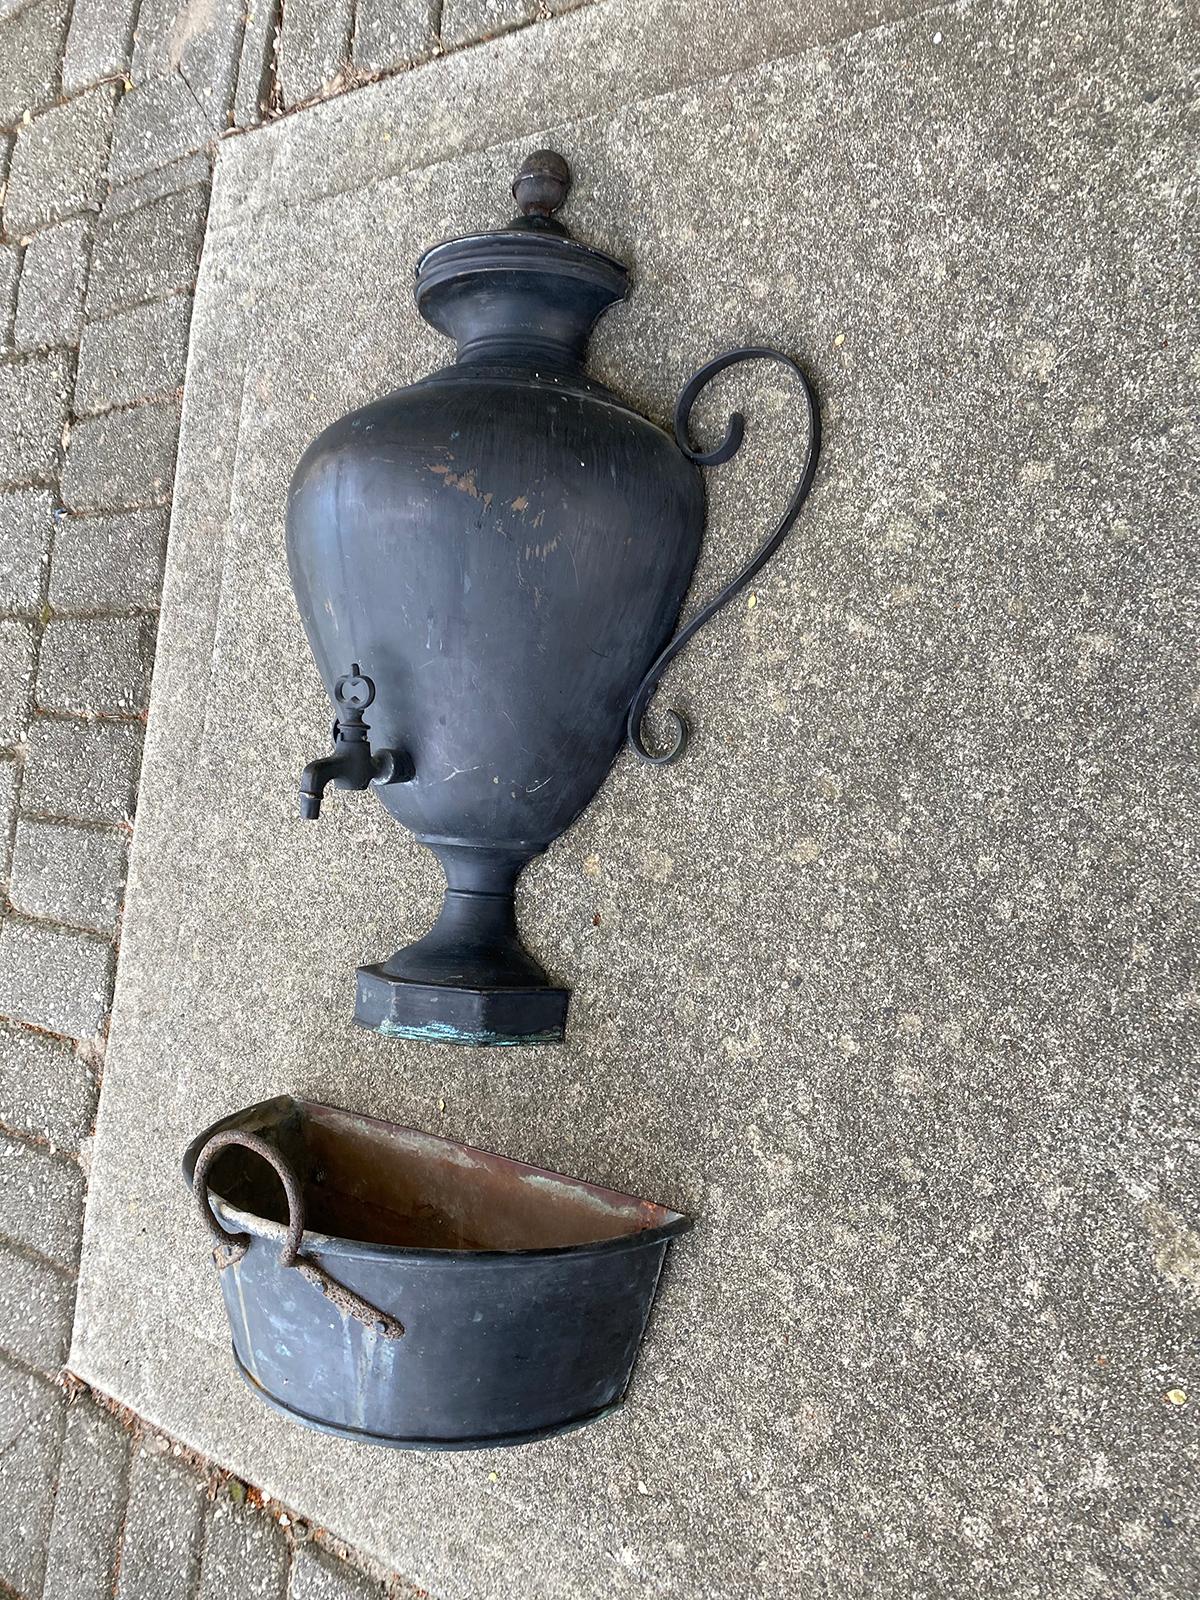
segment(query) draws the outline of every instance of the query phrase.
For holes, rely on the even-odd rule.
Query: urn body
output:
[[[568,997],[521,945],[512,895],[521,867],[568,827],[595,794],[625,737],[631,702],[672,631],[698,556],[705,501],[699,470],[669,436],[588,375],[583,361],[592,325],[626,290],[624,265],[571,239],[549,216],[534,215],[497,233],[450,241],[427,252],[418,265],[416,295],[420,314],[459,345],[455,363],[339,419],[310,444],[294,474],[286,512],[288,560],[298,607],[321,677],[336,706],[333,755],[309,765],[302,782],[302,814],[317,816],[325,786],[374,787],[386,809],[438,855],[448,879],[441,913],[429,933],[388,960],[359,968],[355,1020],[380,1032],[459,1043],[516,1044],[562,1039]]]
[[[470,362],[393,393],[339,420],[314,441],[296,471],[288,507],[288,554],[294,590],[317,665],[329,692],[355,662],[376,686],[369,717],[372,743],[407,749],[415,772],[410,781],[378,786],[378,797],[391,813],[429,846],[535,855],[567,828],[596,792],[623,740],[628,709],[642,676],[671,633],[696,562],[705,514],[700,475],[664,432],[579,375]]]

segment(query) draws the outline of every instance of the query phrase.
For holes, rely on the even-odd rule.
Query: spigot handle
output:
[[[339,677],[334,686],[334,697],[339,707],[339,711],[346,714],[347,719],[361,720],[361,715],[375,700],[375,685],[373,680],[361,670],[359,663],[353,662],[350,672]]]
[[[631,702],[626,723],[628,741],[636,756],[652,765],[667,765],[679,759],[686,749],[690,732],[684,717],[674,708],[667,713],[676,728],[671,748],[654,754],[642,740],[642,723],[650,701],[667,667],[697,633],[726,604],[744,590],[779,547],[796,520],[813,484],[820,448],[820,410],[812,383],[793,357],[767,347],[742,347],[718,356],[700,368],[681,390],[674,412],[674,430],[677,446],[689,460],[702,467],[720,465],[734,457],[744,438],[746,420],[740,411],[731,414],[724,438],[714,450],[703,452],[693,449],[689,441],[689,423],[696,400],[709,381],[727,368],[748,360],[769,360],[784,365],[799,378],[805,404],[808,445],[803,471],[780,522],[741,571],[669,642],[650,667]]]

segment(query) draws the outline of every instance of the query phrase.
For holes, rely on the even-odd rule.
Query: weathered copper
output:
[[[622,1402],[670,1240],[691,1226],[690,1219],[666,1207],[453,1141],[344,1110],[282,1096],[227,1117],[193,1141],[183,1167],[218,1241],[216,1256],[237,1368],[261,1398],[309,1426],[396,1448],[457,1449],[525,1442],[592,1421]]]

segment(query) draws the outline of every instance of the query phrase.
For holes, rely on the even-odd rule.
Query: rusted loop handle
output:
[[[220,1270],[241,1261],[251,1244],[249,1234],[232,1234],[222,1226],[210,1204],[208,1176],[215,1159],[225,1149],[236,1144],[257,1155],[272,1167],[284,1187],[288,1208],[288,1227],[278,1258],[280,1266],[296,1268],[306,1280],[319,1289],[334,1306],[389,1339],[403,1337],[404,1327],[398,1320],[375,1307],[326,1273],[320,1266],[299,1252],[304,1230],[303,1192],[298,1178],[277,1147],[259,1135],[236,1129],[222,1129],[213,1134],[201,1149],[194,1167],[193,1188],[205,1222],[218,1242],[212,1257]]]

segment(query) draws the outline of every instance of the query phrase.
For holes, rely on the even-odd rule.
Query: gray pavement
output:
[[[1185,472],[1194,336],[1183,243],[1194,186],[1181,120],[1196,53],[1175,8],[976,2],[899,15],[832,7],[781,19],[775,6],[695,9],[608,0],[337,97],[221,147],[195,314],[155,696],[72,1359],[90,1380],[437,1594],[480,1600],[519,1591],[549,1600],[620,1596],[1185,1596],[1197,1586],[1195,1267],[1194,917],[1188,900],[1192,684],[1183,588],[1195,565]],[[448,353],[409,302],[411,261],[438,236],[503,220],[516,161],[546,142],[573,160],[572,226],[634,263],[635,292],[598,330],[596,371],[659,419],[699,362],[738,341],[778,342],[812,367],[826,404],[826,459],[804,522],[753,591],[676,665],[659,701],[683,705],[697,733],[687,761],[660,773],[623,758],[587,813],[528,875],[519,910],[533,950],[576,991],[565,1047],[487,1056],[373,1038],[350,1026],[352,968],[421,931],[436,904],[436,868],[369,798],[336,802],[317,828],[296,820],[295,776],[322,741],[326,714],[289,593],[281,541],[285,483],[306,440],[347,406],[425,373]],[[665,1201],[700,1219],[673,1258],[627,1408],[600,1427],[530,1449],[460,1458],[371,1457],[254,1408],[230,1369],[222,1311],[176,1163],[180,1145],[215,1115],[284,1088],[414,1122]],[[708,593],[784,501],[796,461],[791,400],[774,371],[741,377],[747,449],[710,479],[712,522],[696,595]],[[698,420],[714,436],[734,384]]]
[[[1198,1586],[1195,1317],[1200,1245],[1194,1117],[1194,737],[1184,582],[1194,570],[1194,492],[1185,479],[1196,315],[1185,262],[1196,189],[1182,119],[1197,74],[1194,23],[1179,5],[815,0],[807,5],[495,1],[0,0],[0,678],[0,1587],[26,1600],[347,1600],[414,1582],[446,1600],[709,1596],[1189,1598]],[[448,349],[411,310],[411,260],[442,234],[501,221],[519,155],[551,141],[576,165],[570,223],[634,265],[635,293],[599,330],[596,370],[660,420],[688,371],[731,342],[778,342],[812,367],[826,403],[826,465],[791,548],[675,668],[659,700],[686,708],[697,738],[685,764],[650,773],[623,759],[587,815],[528,876],[520,909],[531,947],[576,990],[564,1048],[486,1056],[375,1040],[349,1027],[351,968],[418,932],[436,903],[436,869],[371,803],[337,800],[317,830],[295,822],[294,781],[326,718],[281,564],[281,495],[303,442],[347,405],[430,370]],[[302,1432],[257,1407],[235,1379],[205,1246],[177,1176],[181,1145],[213,1115],[284,1088],[398,1117],[661,1199],[700,1218],[674,1256],[626,1410],[569,1440],[464,1458],[386,1457]],[[751,426],[744,453],[710,480],[712,519],[697,595],[732,568],[789,486],[789,400],[772,375],[737,389]]]

